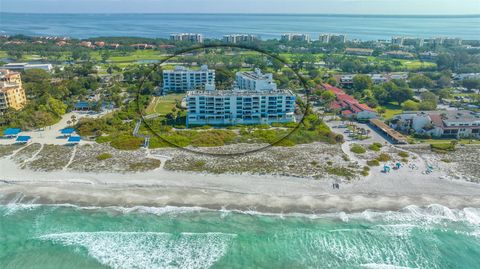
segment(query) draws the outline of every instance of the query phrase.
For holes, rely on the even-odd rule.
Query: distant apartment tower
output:
[[[405,37],[403,41],[403,45],[406,46],[414,46],[423,47],[424,45],[424,40],[423,38],[409,37]]]
[[[275,83],[273,83],[271,74],[262,74],[258,69],[253,72],[238,72],[236,75],[236,87],[231,90],[225,90],[219,91],[215,90],[193,91],[189,91],[186,98],[188,111],[187,118],[187,126],[194,125],[224,125],[247,124],[268,124],[280,122],[295,122],[295,96],[290,90],[278,90]]]
[[[311,37],[309,34],[301,33],[286,33],[281,36],[281,40],[284,41],[298,41],[307,42],[311,42]]]
[[[12,108],[16,110],[22,109],[26,103],[27,99],[22,85],[20,73],[11,71],[4,69],[0,69],[0,111],[3,111],[9,108]]]
[[[443,45],[448,46],[458,46],[462,45],[462,39],[458,38],[445,38],[443,41]]]
[[[400,36],[395,36],[391,38],[391,43],[392,45],[403,46],[404,37]]]
[[[237,88],[240,90],[249,90],[253,91],[270,90],[276,90],[277,86],[273,79],[273,75],[270,73],[263,74],[260,69],[257,68],[253,71],[236,72],[236,79],[235,83]]]
[[[391,42],[392,45],[403,46],[418,46],[420,47],[424,46],[425,40],[422,38],[413,37],[395,36],[396,37],[392,37]]]
[[[331,34],[330,39],[330,43],[346,43],[347,39],[347,36],[344,34]]]
[[[237,44],[235,43],[249,42],[253,42],[259,39],[258,38],[258,37],[254,35],[248,34],[232,34],[230,35],[224,35],[223,37],[223,41],[227,43],[232,43]]]
[[[319,42],[324,43],[329,43],[330,41],[330,34],[321,34],[319,37]]]
[[[175,41],[189,41],[195,43],[203,43],[203,35],[199,34],[191,33],[178,33],[176,34],[171,34],[170,36],[170,40]]]
[[[345,43],[347,40],[347,36],[344,34],[334,34],[324,33],[326,34],[321,34],[319,37],[319,41],[322,43]]]
[[[177,66],[174,70],[163,70],[163,86],[162,90],[163,94],[171,92],[183,92],[191,90],[202,89],[207,85],[214,85],[215,81],[215,70],[208,69],[208,66],[204,65],[198,70],[191,70],[181,66]]]

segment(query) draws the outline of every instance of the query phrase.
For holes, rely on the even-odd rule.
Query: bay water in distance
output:
[[[90,269],[111,268],[127,269],[136,268],[385,268],[391,269],[420,268],[479,268],[480,246],[480,209],[470,208],[455,210],[438,205],[421,208],[412,205],[399,211],[367,211],[356,213],[335,213],[312,215],[280,215],[221,210],[217,211],[191,207],[136,207],[132,208],[112,207],[80,207],[69,205],[29,205],[11,204],[0,206],[0,269],[31,268],[43,269],[52,268]]]
[[[338,33],[347,34],[348,38],[366,40],[390,39],[393,35],[401,35],[419,37],[434,37],[438,36],[459,37],[468,40],[480,39],[480,15],[456,16],[429,16],[353,15],[261,14],[38,14],[0,13],[0,34],[12,35],[19,34],[38,36],[68,36],[74,38],[84,38],[106,36],[114,36],[118,37],[131,36],[156,38],[160,37],[167,38],[173,33],[189,32],[203,34],[207,38],[222,38],[224,34],[241,33],[255,34],[264,39],[279,38],[282,33],[293,32],[310,33],[313,39],[317,39],[320,33]]]

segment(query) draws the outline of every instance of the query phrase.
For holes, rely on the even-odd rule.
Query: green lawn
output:
[[[17,60],[20,61],[29,61],[36,60],[42,58],[41,56],[33,54],[23,54],[21,59]],[[0,58],[10,58],[7,53],[6,51],[0,51]]]
[[[155,97],[154,97],[149,105],[146,110],[145,109],[146,114],[150,114],[157,113],[161,115],[164,115],[172,111],[172,109],[175,107],[176,101],[182,102],[181,101],[185,95],[184,93],[179,93],[177,94],[169,94],[165,96]]]
[[[480,144],[480,140],[476,139],[462,139],[458,140],[454,139],[418,139],[414,138],[416,142],[422,143],[433,144],[442,144],[449,143],[452,141],[458,141],[458,144]]]
[[[303,54],[299,53],[280,53],[279,56],[289,62],[291,62],[292,59],[297,56],[301,56]],[[310,54],[317,58],[317,60],[319,60],[326,55],[323,53],[317,53],[315,54]]]
[[[388,104],[381,107],[385,108],[386,112],[381,115],[386,119],[389,119],[394,117],[397,114],[399,114],[403,112],[402,108],[399,105],[392,103]]]
[[[166,57],[159,52],[154,50],[137,50],[130,52],[125,53],[120,51],[110,50],[110,56],[107,61],[113,63],[135,62],[142,60],[161,60]],[[95,50],[90,52],[91,57],[96,60],[101,61],[101,55],[102,51]]]
[[[437,63],[429,62],[423,62],[419,60],[411,59],[413,60],[399,59],[390,59],[373,56],[349,56],[351,57],[366,58],[368,61],[373,62],[380,64],[384,63],[393,64],[394,61],[400,62],[401,64],[399,67],[402,69],[407,69],[408,71],[412,71],[420,69],[420,68],[435,67]],[[282,53],[279,55],[286,60],[291,62],[294,57],[302,54],[290,53]],[[321,59],[326,55],[322,53],[312,54],[319,60]],[[333,54],[333,56],[346,56],[343,54]]]
[[[436,63],[430,62],[422,62],[418,60],[400,60],[400,63],[401,61],[403,67],[407,68],[409,70],[417,70],[421,68],[423,68],[436,67]]]

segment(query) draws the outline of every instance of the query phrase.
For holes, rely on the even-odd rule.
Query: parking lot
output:
[[[371,128],[368,124],[355,122],[343,121],[331,121],[325,120],[326,124],[335,132],[343,135],[346,142],[347,141],[354,141],[360,144],[371,144],[375,142],[383,144],[389,144],[391,143],[375,130]],[[354,137],[348,136],[352,133],[347,126],[349,124],[355,125],[357,129],[365,129],[368,134],[363,136],[368,136],[368,139],[358,139]]]

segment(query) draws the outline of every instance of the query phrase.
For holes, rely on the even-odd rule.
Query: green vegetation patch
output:
[[[401,106],[393,103],[393,102],[386,104],[379,109],[382,115],[385,119],[390,119],[394,117],[394,116],[403,112],[403,110]]]
[[[143,143],[144,139],[142,138],[134,137],[130,135],[119,135],[121,136],[114,137],[111,142],[111,146],[117,149],[124,150],[134,150],[140,148]]]
[[[374,143],[370,145],[369,145],[368,149],[374,151],[378,152],[379,151],[381,150],[382,146],[382,144],[377,142]]]
[[[370,171],[370,167],[368,166],[364,166],[361,172],[361,175],[364,176],[368,176]]]
[[[377,158],[378,161],[381,162],[386,162],[391,160],[391,156],[390,155],[385,153],[381,153]]]
[[[137,172],[141,172],[155,169],[159,167],[161,163],[161,161],[156,159],[146,158],[148,159],[145,159],[140,162],[128,163],[129,171]]]
[[[222,146],[227,144],[233,142],[236,137],[236,133],[230,130],[217,130],[214,129],[210,130],[195,130],[173,131],[161,134],[160,136],[155,136],[151,137],[150,142],[150,148],[158,148],[175,146],[184,147],[191,145],[197,147],[209,147]]]
[[[430,144],[431,150],[438,153],[443,153],[450,152],[455,150],[455,143],[433,143],[435,144]]]
[[[358,144],[352,144],[350,148],[350,151],[357,154],[362,154],[366,153],[366,149],[362,146]]]
[[[102,153],[98,155],[97,154],[96,159],[100,161],[103,160],[109,159],[113,157],[113,155],[109,153]]]
[[[112,141],[113,139],[113,137],[111,136],[100,136],[98,137],[94,140],[98,143],[107,143]]]
[[[344,167],[327,167],[326,170],[328,174],[334,175],[338,176],[343,177],[349,180],[354,178],[356,175],[354,170]]]
[[[172,111],[176,106],[176,105],[180,103],[185,94],[170,94],[163,96],[153,97],[150,103],[146,109],[144,113],[149,114],[157,113],[162,115],[166,115],[168,113],[172,112]]]
[[[368,160],[367,163],[368,166],[379,166],[380,164],[379,160],[375,159],[371,160]]]

